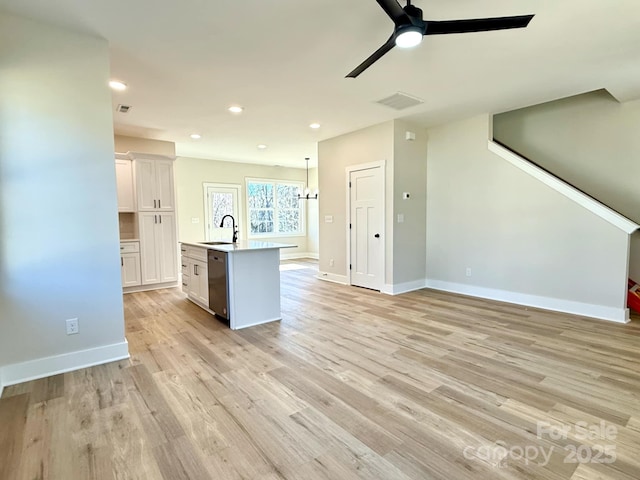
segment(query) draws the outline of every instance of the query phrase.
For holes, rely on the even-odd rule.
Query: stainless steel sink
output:
[[[231,242],[215,241],[212,241],[208,242],[199,242],[197,243],[208,245],[224,245],[231,244]]]

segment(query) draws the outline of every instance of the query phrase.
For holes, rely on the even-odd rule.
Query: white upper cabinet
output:
[[[118,210],[120,212],[134,212],[136,209],[135,201],[132,162],[129,160],[116,159],[115,162],[117,186]]]
[[[136,176],[136,187],[138,206],[138,211],[171,211],[175,210],[173,171],[173,162],[170,160],[160,160],[138,159],[134,160]]]

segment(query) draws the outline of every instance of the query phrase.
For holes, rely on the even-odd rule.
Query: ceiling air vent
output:
[[[415,106],[424,103],[424,101],[420,99],[401,92],[398,92],[388,97],[374,102],[391,108],[397,110],[401,110]]]
[[[131,106],[119,104],[116,109],[117,112],[125,114],[129,112],[129,111],[132,107]]]

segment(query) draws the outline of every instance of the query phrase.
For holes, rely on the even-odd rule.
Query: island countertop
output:
[[[235,243],[208,244],[203,242],[181,241],[180,244],[215,250],[229,253],[236,252],[262,250],[268,250],[286,248],[294,248],[298,245],[252,240],[242,240]]]

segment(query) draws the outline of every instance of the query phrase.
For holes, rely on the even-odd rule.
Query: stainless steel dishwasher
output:
[[[229,322],[228,301],[227,261],[227,253],[210,249],[208,252],[208,277],[209,299],[209,308],[218,316]]]

